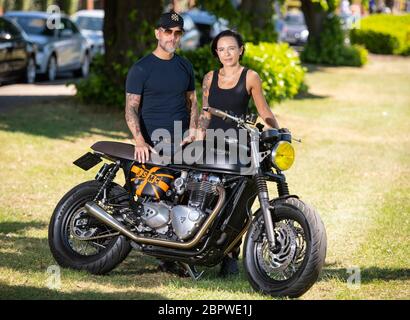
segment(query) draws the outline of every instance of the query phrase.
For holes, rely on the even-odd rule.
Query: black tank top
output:
[[[209,93],[208,101],[210,107],[221,109],[223,111],[229,111],[234,115],[239,117],[247,114],[250,96],[247,91],[246,86],[246,76],[248,69],[245,67],[242,71],[238,82],[235,87],[228,89],[221,89],[218,85],[218,79],[219,71],[214,71]],[[238,129],[235,123],[229,123],[216,116],[212,116],[209,129],[220,129],[227,130],[231,128]]]

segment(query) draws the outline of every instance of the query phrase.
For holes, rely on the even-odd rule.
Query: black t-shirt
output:
[[[169,131],[173,140],[174,128],[174,121],[182,121],[183,134],[189,127],[189,116],[187,108],[186,92],[195,90],[194,72],[192,65],[189,61],[175,54],[171,60],[163,60],[151,53],[135,63],[128,73],[126,84],[126,93],[141,95],[140,118],[141,131],[146,141],[150,143],[152,134],[155,129],[162,128]]]

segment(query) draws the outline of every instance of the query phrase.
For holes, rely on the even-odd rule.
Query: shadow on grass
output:
[[[0,282],[0,300],[15,299],[33,300],[46,299],[50,299],[79,300],[97,300],[120,299],[130,300],[134,299],[143,300],[164,300],[166,297],[153,293],[148,293],[136,291],[122,291],[118,293],[107,293],[89,290],[85,290],[69,293],[48,289],[47,287],[41,288],[29,286],[15,285],[11,285]]]
[[[28,228],[42,229],[47,227],[47,224],[43,222],[38,221],[26,222],[20,222],[15,221],[11,222],[0,222],[0,235],[2,234],[15,233],[22,231]]]
[[[55,139],[63,139],[70,140],[82,136],[92,134],[100,134],[111,139],[122,139],[127,137],[128,131],[123,112],[114,108],[81,105],[72,98],[68,98],[61,102],[49,103],[24,109],[24,113],[21,108],[0,114],[0,130],[12,132],[21,132],[27,134]]]
[[[307,100],[314,99],[316,100],[329,98],[329,96],[325,96],[317,95],[307,92],[300,92],[302,93],[298,93],[294,98],[296,100]]]
[[[366,284],[371,283],[377,281],[403,281],[410,280],[410,269],[400,268],[390,268],[371,267],[367,268],[360,268],[360,280],[362,284]],[[347,269],[341,268],[325,268],[321,274],[320,281],[325,281],[329,279],[337,279],[341,281],[347,281],[352,275],[352,271],[349,273]]]

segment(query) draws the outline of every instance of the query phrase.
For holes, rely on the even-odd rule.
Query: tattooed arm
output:
[[[182,141],[180,145],[184,145],[190,143],[195,139],[197,127],[198,117],[198,112],[197,99],[196,92],[195,90],[193,91],[188,91],[186,94],[186,99],[188,114],[189,112],[190,116],[189,135]]]
[[[206,132],[206,130],[209,126],[211,119],[212,115],[207,111],[203,109],[209,107],[208,99],[209,97],[209,89],[211,84],[213,72],[212,70],[205,75],[202,86],[203,94],[202,102],[203,100],[202,108],[203,108],[199,117],[198,125],[198,129],[197,140],[203,140],[205,136]]]
[[[141,99],[141,95],[126,93],[126,99],[125,116],[127,124],[130,130],[135,141],[135,149],[134,158],[138,161],[144,163],[149,159],[149,150],[154,151],[145,141],[141,133],[140,127],[139,116],[139,110]]]

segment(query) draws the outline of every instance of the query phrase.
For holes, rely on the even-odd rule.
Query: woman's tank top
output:
[[[250,96],[247,91],[246,86],[246,76],[248,69],[245,67],[242,71],[238,82],[235,87],[228,89],[221,89],[218,85],[218,79],[219,71],[214,71],[209,93],[208,101],[210,107],[217,108],[223,111],[227,111],[238,117],[247,115]],[[212,116],[210,124],[208,128],[211,129],[220,129],[227,130],[233,127],[237,132],[238,128],[234,122],[229,123],[216,116]]]

